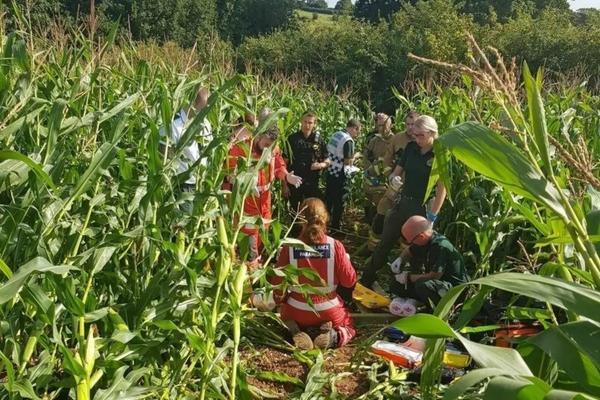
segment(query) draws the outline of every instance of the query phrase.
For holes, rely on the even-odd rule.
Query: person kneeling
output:
[[[311,269],[319,275],[319,280],[312,280],[301,274],[297,280],[300,284],[312,287],[312,293],[308,294],[296,287],[289,288],[289,294],[283,301],[280,311],[281,317],[293,336],[294,343],[297,347],[307,350],[316,347],[322,349],[340,347],[348,343],[356,333],[349,311],[344,306],[344,302],[336,290],[339,286],[350,289],[356,284],[356,272],[342,243],[326,234],[328,215],[324,204],[319,198],[308,198],[302,202],[300,218],[303,224],[299,239],[317,251],[316,253],[289,246],[283,246],[280,251],[277,264],[280,268],[290,265],[300,269]],[[276,276],[270,279],[272,284],[281,284],[283,278]],[[317,333],[314,341],[307,332]],[[281,298],[277,292],[275,299]]]
[[[390,289],[395,296],[412,298],[432,307],[445,295],[448,290],[454,286],[467,282],[469,279],[462,256],[445,236],[433,230],[430,222],[422,216],[416,215],[409,218],[402,227],[402,235],[409,245],[391,265],[395,277],[392,281]],[[411,268],[406,268],[408,263]]]

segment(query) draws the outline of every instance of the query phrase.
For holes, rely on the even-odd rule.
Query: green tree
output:
[[[220,0],[217,4],[217,13],[219,16],[219,24],[221,35],[226,38],[237,44],[241,43],[246,37],[265,34],[288,27],[292,23],[297,3],[293,0]]]
[[[400,11],[395,14],[386,41],[388,52],[388,65],[385,72],[377,82],[376,91],[385,98],[390,98],[389,87],[402,85],[409,71],[416,77],[424,75],[427,69],[410,61],[407,57],[408,52],[421,56],[452,62],[465,60],[469,50],[465,36],[466,32],[472,32],[476,29],[471,17],[460,13],[451,0],[432,0],[428,1],[421,1],[414,5],[407,5]]]
[[[190,47],[200,38],[205,38],[207,34],[216,30],[217,24],[217,14],[215,0],[178,0],[176,4],[176,10],[173,16],[174,20],[173,31],[173,39],[181,45],[185,47]]]
[[[328,5],[326,1],[324,0],[307,0],[306,5],[308,7],[312,8],[316,8],[327,9],[328,7]]]
[[[375,23],[383,19],[390,22],[392,15],[399,10],[405,1],[399,0],[357,0],[354,6],[354,16],[359,19]]]
[[[501,22],[506,22],[508,19],[524,13],[536,16],[540,15],[543,10],[548,9],[552,9],[569,10],[569,5],[567,0],[468,0],[464,1],[460,0],[454,2],[459,6],[463,12],[473,15],[474,19],[479,23],[486,23],[490,18],[497,19]]]
[[[343,14],[352,14],[353,8],[352,1],[350,0],[339,0],[336,4],[334,8]]]
[[[383,25],[373,25],[349,19],[341,19],[334,24],[309,24],[299,29],[276,32],[271,35],[247,39],[239,49],[240,60],[244,63],[248,62],[268,73],[284,72],[291,73],[299,71],[310,74],[311,81],[326,85],[334,84],[340,87],[351,87],[362,98],[368,98],[372,84],[378,79],[378,74],[386,68],[387,27]]]

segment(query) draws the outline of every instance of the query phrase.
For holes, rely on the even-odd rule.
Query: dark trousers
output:
[[[384,225],[385,217],[386,216],[378,213],[374,216],[374,217],[372,221],[371,226],[373,233],[377,236],[382,234]]]
[[[303,183],[297,188],[291,185],[289,186],[290,190],[290,196],[289,200],[291,209],[297,212],[299,206],[304,199],[312,197],[323,198],[322,193],[318,186],[318,182],[303,181]]]
[[[441,280],[429,279],[421,279],[415,282],[409,283],[406,285],[400,283],[393,279],[390,285],[390,290],[393,295],[400,297],[407,297],[415,299],[423,303],[428,306],[435,306],[439,301],[453,286],[450,282]]]
[[[398,202],[387,213],[385,217],[381,239],[371,258],[371,260],[363,274],[360,280],[363,285],[370,288],[376,279],[378,271],[387,264],[389,254],[398,241],[401,236],[401,229],[403,225],[411,216],[416,215],[426,216],[426,211],[421,199],[417,199],[405,196],[401,196]]]
[[[331,218],[330,226],[335,229],[339,229],[344,210],[344,205],[347,192],[345,175],[342,172],[341,176],[336,176],[327,174],[326,188],[326,192],[325,196],[326,200],[326,205]]]

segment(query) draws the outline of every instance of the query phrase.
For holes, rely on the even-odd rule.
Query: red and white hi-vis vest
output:
[[[290,287],[290,295],[287,300],[287,304],[296,309],[307,311],[325,311],[341,305],[336,291],[337,285],[335,278],[335,240],[326,235],[326,243],[311,246],[318,252],[318,254],[301,249],[289,247],[289,263],[297,268],[302,267],[311,268],[317,272],[325,283],[325,286],[315,286],[314,282],[301,275],[298,281],[302,284],[312,284],[313,290],[317,290],[318,294],[308,294],[311,298],[312,306],[308,304],[306,297],[298,287]]]

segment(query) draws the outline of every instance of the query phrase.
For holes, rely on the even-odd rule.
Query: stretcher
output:
[[[391,301],[388,297],[382,295],[366,287],[359,283],[357,283],[354,289],[353,294],[353,299],[359,303],[364,307],[371,310],[376,309],[385,309],[387,310]]]

